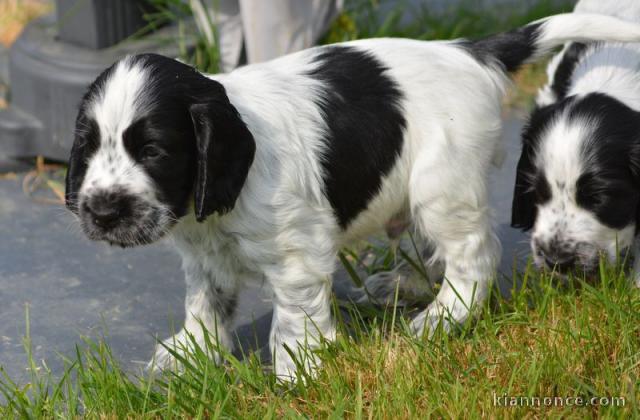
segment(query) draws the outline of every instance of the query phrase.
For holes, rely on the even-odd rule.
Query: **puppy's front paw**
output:
[[[422,337],[425,333],[430,339],[440,324],[444,331],[448,333],[455,322],[451,317],[445,307],[435,300],[423,311],[418,314],[410,323],[410,330],[415,337]]]
[[[274,372],[278,380],[285,383],[295,383],[299,379],[303,381],[307,378],[314,378],[321,363],[318,357],[316,356],[311,348],[303,346],[298,346],[294,349],[286,349],[283,345],[274,353],[274,362],[273,364]],[[293,357],[290,352],[293,351]]]
[[[156,345],[155,355],[147,365],[147,370],[158,372],[165,370],[181,371],[183,367],[179,359],[184,358],[189,359],[190,355],[194,353],[196,346],[206,352],[211,359],[220,364],[221,358],[218,352],[208,347],[202,333],[197,335],[196,334],[190,335],[184,329],[175,335],[164,340]],[[211,343],[216,343],[212,337]]]

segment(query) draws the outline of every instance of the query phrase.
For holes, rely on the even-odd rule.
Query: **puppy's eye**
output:
[[[551,197],[551,190],[549,184],[545,176],[540,176],[536,178],[534,186],[536,198],[538,203],[542,204],[548,201]]]
[[[157,159],[163,156],[164,155],[163,151],[156,146],[149,144],[143,147],[140,151],[140,155],[139,155],[141,160],[152,160]]]

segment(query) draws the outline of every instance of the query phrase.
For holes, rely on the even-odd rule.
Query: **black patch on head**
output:
[[[547,203],[551,198],[551,188],[546,176],[544,173],[539,173],[535,178],[533,186],[535,194],[537,204],[540,205]]]
[[[146,99],[152,104],[151,111],[131,126],[131,131],[125,139],[128,149],[137,161],[144,165],[160,190],[162,199],[171,205],[173,213],[178,217],[185,214],[188,202],[187,197],[194,194],[196,219],[201,222],[214,213],[226,213],[233,208],[245,181],[255,153],[255,143],[251,134],[227,96],[224,87],[218,82],[205,77],[194,68],[169,58],[153,54],[144,54],[134,58],[150,71],[152,91]]]
[[[193,136],[189,120],[182,115],[183,111],[176,109],[170,118],[171,109],[159,105],[154,111],[137,120],[127,128],[123,134],[123,138],[125,149],[138,164],[143,167],[146,174],[153,180],[159,200],[170,207],[173,214],[177,217],[183,216],[186,212],[188,204],[188,198],[193,188],[195,151],[191,140]]]
[[[204,76],[193,68],[178,61],[154,54],[142,54],[125,59],[129,66],[141,66],[147,70],[148,80],[137,100],[140,108],[144,110],[124,132],[122,141],[127,152],[153,181],[159,200],[168,206],[175,218],[185,215],[192,194],[196,201],[195,209],[198,220],[203,220],[214,211],[222,213],[232,209],[243,185],[253,158],[254,148],[253,138],[230,102],[222,85]],[[112,75],[117,64],[104,71],[89,88],[83,99],[76,125],[76,139],[72,150],[67,177],[67,204],[71,210],[77,210],[77,191],[85,176],[87,160],[100,144],[100,140],[96,122],[87,117],[87,109],[105,88],[106,82]]]
[[[68,209],[77,214],[79,210],[78,205],[78,199],[77,195],[85,176],[87,169],[87,161],[97,150],[100,144],[100,135],[99,128],[96,121],[88,115],[88,108],[103,90],[106,82],[112,75],[116,65],[114,64],[101,73],[89,87],[85,93],[80,103],[74,131],[74,141],[70,153],[65,181],[65,204]]]
[[[173,214],[177,217],[185,216],[189,203],[189,198],[194,190],[194,180],[196,179],[197,153],[194,129],[189,110],[191,104],[214,100],[226,100],[224,89],[220,84],[205,77],[192,67],[171,59],[155,54],[136,55],[132,60],[132,65],[140,65],[148,70],[150,77],[149,86],[144,93],[148,97],[140,99],[152,104],[149,111],[139,117],[123,134],[123,139],[126,150],[145,170],[159,191],[159,199],[170,207]]]
[[[87,170],[87,160],[97,149],[100,141],[97,123],[91,118],[87,118],[84,101],[76,120],[75,137],[70,154],[65,181],[65,204],[68,209],[77,214],[79,210],[78,205],[78,199],[77,195]]]
[[[542,23],[534,23],[510,31],[490,36],[479,40],[469,41],[468,40],[460,41],[460,45],[466,48],[477,60],[486,65],[499,62],[507,72],[514,72],[536,52],[536,42],[540,34],[540,30]]]
[[[382,179],[391,170],[402,150],[404,129],[406,124],[401,107],[402,94],[395,81],[385,74],[387,69],[372,55],[352,47],[332,46],[323,48],[315,59],[317,66],[309,75],[327,84],[326,90],[318,101],[318,105],[322,110],[328,130],[325,136],[327,151],[322,161],[326,194],[337,216],[340,225],[343,229],[364,209],[380,190]]]
[[[582,97],[569,97],[551,105],[538,108],[533,112],[529,122],[523,132],[523,149],[518,166],[512,213],[512,226],[526,230],[534,226],[538,205],[545,203],[550,197],[550,189],[544,173],[544,165],[538,169],[533,164],[536,150],[546,128],[559,117],[585,125],[592,129],[581,153],[581,160],[584,164],[583,173],[577,181],[576,190],[576,201],[579,206],[592,212],[602,224],[615,229],[623,228],[634,222],[640,226],[639,212],[640,192],[640,114],[612,97],[599,93],[593,93]]]
[[[583,57],[587,49],[587,44],[575,42],[570,44],[565,51],[555,71],[551,85],[551,88],[555,95],[557,100],[561,100],[565,98],[571,85],[571,80],[574,72],[578,64]]]
[[[586,164],[576,186],[576,198],[578,205],[594,213],[600,222],[611,228],[621,229],[636,221],[640,196],[637,159],[640,145],[640,114],[619,101],[605,94],[593,93],[575,101],[568,114],[568,119],[579,119],[591,121],[595,128],[591,134],[591,141],[585,142],[582,160]]]

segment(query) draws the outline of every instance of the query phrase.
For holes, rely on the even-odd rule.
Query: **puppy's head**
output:
[[[523,133],[523,150],[519,161],[512,210],[512,226],[531,231],[531,246],[536,264],[565,272],[574,269],[590,272],[596,268],[601,255],[612,260],[632,244],[636,230],[640,225],[640,114],[613,98],[600,94],[590,94],[585,96],[570,97],[560,102],[536,109]]]
[[[202,221],[214,212],[225,213],[233,208],[252,164],[255,148],[253,137],[229,100],[221,84],[205,77],[189,66],[158,55],[145,54],[125,58],[103,72],[89,88],[82,101],[76,123],[75,138],[70,157],[66,181],[66,206],[79,217],[83,231],[91,239],[126,246],[150,243],[162,237],[178,219],[190,211],[192,199],[197,220]]]

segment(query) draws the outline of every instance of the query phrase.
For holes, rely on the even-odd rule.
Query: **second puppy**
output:
[[[532,231],[531,246],[535,263],[565,273],[575,269],[587,273],[597,269],[601,254],[612,260],[623,251],[638,247],[637,234],[640,221],[640,45],[605,42],[587,44],[574,42],[568,44],[551,62],[548,69],[549,83],[539,93],[536,107],[524,131],[522,153],[518,165],[512,212],[512,226]],[[599,12],[640,23],[640,3],[633,0],[610,2],[583,0],[577,4],[574,14]],[[640,264],[637,260],[635,269],[637,283]]]

